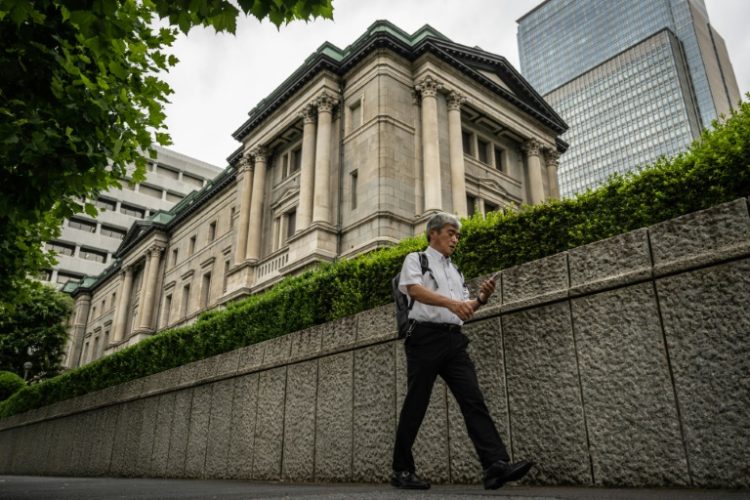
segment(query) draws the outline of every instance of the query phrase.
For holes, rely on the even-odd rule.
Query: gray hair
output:
[[[440,231],[446,225],[450,225],[455,227],[460,230],[461,224],[457,217],[448,213],[440,212],[431,217],[428,221],[426,227],[426,233],[428,244],[430,241],[430,232],[433,230]]]

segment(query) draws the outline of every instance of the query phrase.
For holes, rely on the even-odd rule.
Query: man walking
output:
[[[441,376],[458,402],[468,431],[484,470],[484,485],[486,489],[497,489],[507,482],[521,479],[533,465],[532,461],[509,462],[510,458],[490,416],[479,387],[473,363],[465,350],[469,341],[461,332],[461,326],[494,293],[495,283],[491,279],[483,282],[477,299],[470,300],[462,276],[450,259],[460,238],[460,221],[452,215],[439,212],[428,221],[426,230],[429,246],[425,252],[429,266],[424,274],[418,253],[411,253],[405,259],[399,280],[399,290],[415,301],[409,313],[410,329],[405,341],[407,364],[407,391],[400,416],[394,450],[391,483],[394,487],[408,489],[428,489],[430,484],[416,476],[412,447],[427,409],[436,376]]]

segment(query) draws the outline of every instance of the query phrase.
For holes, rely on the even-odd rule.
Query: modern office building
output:
[[[199,190],[223,170],[218,167],[156,145],[157,159],[149,163],[146,180],[139,184],[124,184],[121,189],[112,189],[102,194],[95,200],[91,200],[97,207],[99,214],[95,219],[82,213],[64,221],[60,236],[55,240],[46,243],[46,248],[57,252],[57,265],[45,271],[41,279],[62,286],[69,280],[77,281],[86,276],[96,276],[113,263],[113,256],[134,222],[147,219],[153,214],[170,209],[192,191]]]
[[[204,311],[270,287],[284,277],[337,258],[347,258],[390,245],[424,230],[427,219],[441,209],[464,217],[472,212],[537,203],[557,196],[557,162],[566,145],[559,138],[567,126],[503,57],[454,43],[427,25],[411,35],[382,20],[344,50],[325,43],[270,95],[249,112],[249,118],[232,135],[242,144],[229,158],[229,167],[201,190],[193,193],[171,209],[136,222],[114,254],[115,260],[102,274],[65,287],[77,300],[65,363],[72,368],[131,345],[163,329],[190,323]]]
[[[546,0],[519,19],[517,34],[522,74],[570,126],[563,138],[571,145],[559,165],[560,192],[564,197],[598,185],[614,173],[622,173],[651,164],[661,156],[672,156],[687,149],[693,140],[718,117],[737,105],[741,97],[723,39],[710,24],[704,0]]]

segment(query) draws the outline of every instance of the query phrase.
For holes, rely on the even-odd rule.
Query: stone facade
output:
[[[270,287],[286,275],[300,272],[319,263],[359,255],[372,249],[393,244],[423,230],[426,219],[440,209],[463,216],[558,197],[555,164],[566,145],[557,138],[567,126],[502,57],[455,44],[427,26],[410,36],[382,20],[344,51],[326,43],[278,89],[258,105],[233,136],[243,144],[229,159],[231,165],[201,191],[193,194],[169,212],[159,212],[130,231],[116,254],[117,262],[101,275],[66,288],[77,300],[66,363],[72,368],[128,346],[160,330],[191,322],[204,311]],[[91,317],[89,309],[105,300],[115,304],[108,314]]]
[[[747,376],[750,365],[750,216],[745,198],[502,271],[496,296],[465,329],[487,404],[513,458],[531,457],[539,463],[524,481],[535,484],[750,488],[750,430],[746,418],[750,410]],[[227,478],[298,481],[386,481],[397,419],[405,388],[405,361],[402,342],[396,339],[392,304],[93,393],[0,420],[0,474],[97,475],[136,477]],[[428,479],[442,483],[479,482],[480,468],[454,399],[439,381],[415,447],[418,470]],[[482,277],[468,284],[476,289]]]

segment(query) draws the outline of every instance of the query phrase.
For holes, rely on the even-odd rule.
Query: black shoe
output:
[[[413,472],[405,471],[394,471],[391,476],[391,485],[397,488],[404,489],[428,489],[431,487],[429,483],[418,478]]]
[[[526,475],[533,466],[535,462],[523,460],[515,463],[510,463],[503,461],[497,461],[485,470],[484,479],[484,489],[498,489],[507,482],[519,480]]]

